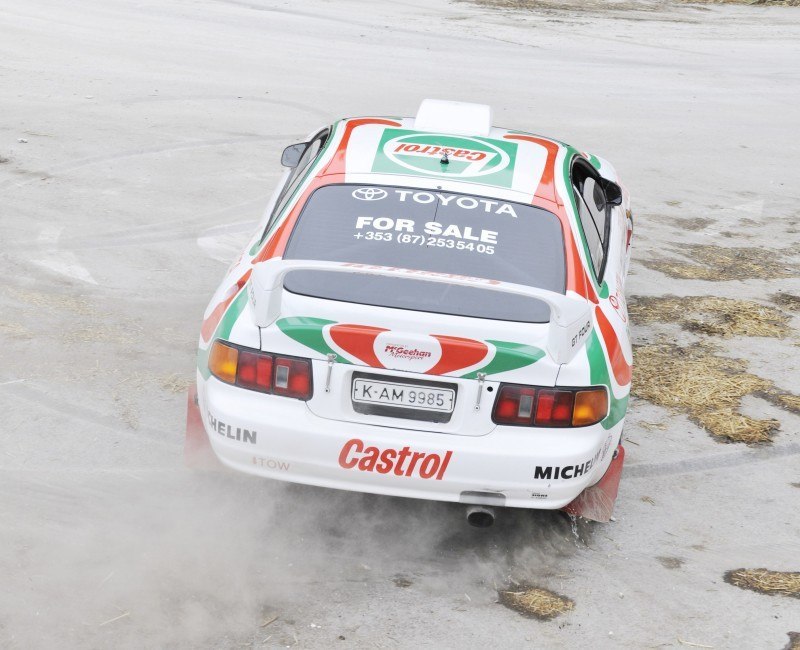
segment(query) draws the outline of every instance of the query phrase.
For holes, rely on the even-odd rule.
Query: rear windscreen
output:
[[[560,222],[554,214],[536,207],[477,196],[386,186],[331,185],[318,188],[307,201],[286,247],[284,259],[336,261],[399,267],[498,280],[547,289],[559,293],[565,293],[564,246]],[[341,301],[462,316],[526,322],[548,322],[549,307],[536,300],[478,288],[455,286],[409,279],[399,279],[317,271],[295,271],[286,276],[285,289],[298,294]]]

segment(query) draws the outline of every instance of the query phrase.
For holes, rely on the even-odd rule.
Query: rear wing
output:
[[[399,278],[476,288],[527,297],[547,304],[550,310],[550,317],[547,352],[557,364],[568,363],[582,346],[592,329],[592,305],[584,298],[574,295],[566,295],[544,289],[494,280],[427,271],[353,263],[305,260],[284,260],[280,258],[273,258],[254,265],[248,288],[255,324],[260,327],[267,327],[276,321],[280,314],[282,293],[285,276],[292,271],[322,271]]]

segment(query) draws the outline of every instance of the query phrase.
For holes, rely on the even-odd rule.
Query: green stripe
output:
[[[327,325],[335,324],[335,321],[321,319],[308,317],[286,317],[288,318],[279,319],[276,324],[282,332],[294,340],[324,355],[327,355],[335,352],[326,342],[323,335],[323,328]],[[336,360],[341,363],[350,364],[348,360],[340,355]]]
[[[545,356],[544,351],[536,347],[522,344],[500,341],[488,340],[496,349],[495,355],[491,362],[478,370],[462,375],[462,378],[472,379],[476,378],[479,372],[489,375],[515,370],[533,364]]]
[[[218,339],[228,340],[233,327],[244,308],[248,299],[247,291],[242,289],[234,300],[231,302],[212,336],[211,341]],[[206,349],[198,348],[197,362],[198,368],[205,380],[210,376],[210,372],[208,368],[208,357],[210,353],[211,344]]]
[[[590,384],[595,385],[603,385],[607,387],[609,395],[610,405],[609,414],[602,422],[602,426],[607,430],[612,428],[622,420],[626,413],[629,396],[619,399],[615,398],[611,384],[606,358],[596,331],[593,328],[586,346],[587,354],[590,367]]]
[[[580,241],[585,255],[585,259],[589,261],[588,265],[590,269],[591,276],[597,286],[597,279],[591,261],[591,257],[583,227],[579,214],[578,206],[575,200],[571,182],[571,165],[573,160],[576,156],[580,156],[580,152],[572,146],[568,146],[564,159],[563,168],[563,177],[566,187],[567,200],[571,206],[577,223],[580,236]]]

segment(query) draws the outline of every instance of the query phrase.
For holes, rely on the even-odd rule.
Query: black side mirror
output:
[[[622,204],[622,192],[620,186],[613,182],[606,179],[601,179],[601,184],[606,196],[607,203],[613,206],[618,206]]]
[[[308,146],[308,143],[304,142],[288,146],[283,150],[281,161],[282,166],[290,168],[296,168]]]

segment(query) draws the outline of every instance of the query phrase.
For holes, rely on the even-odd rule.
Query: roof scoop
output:
[[[492,108],[487,105],[431,99],[425,99],[421,103],[415,119],[414,128],[419,131],[476,136],[488,136],[492,127]]]

